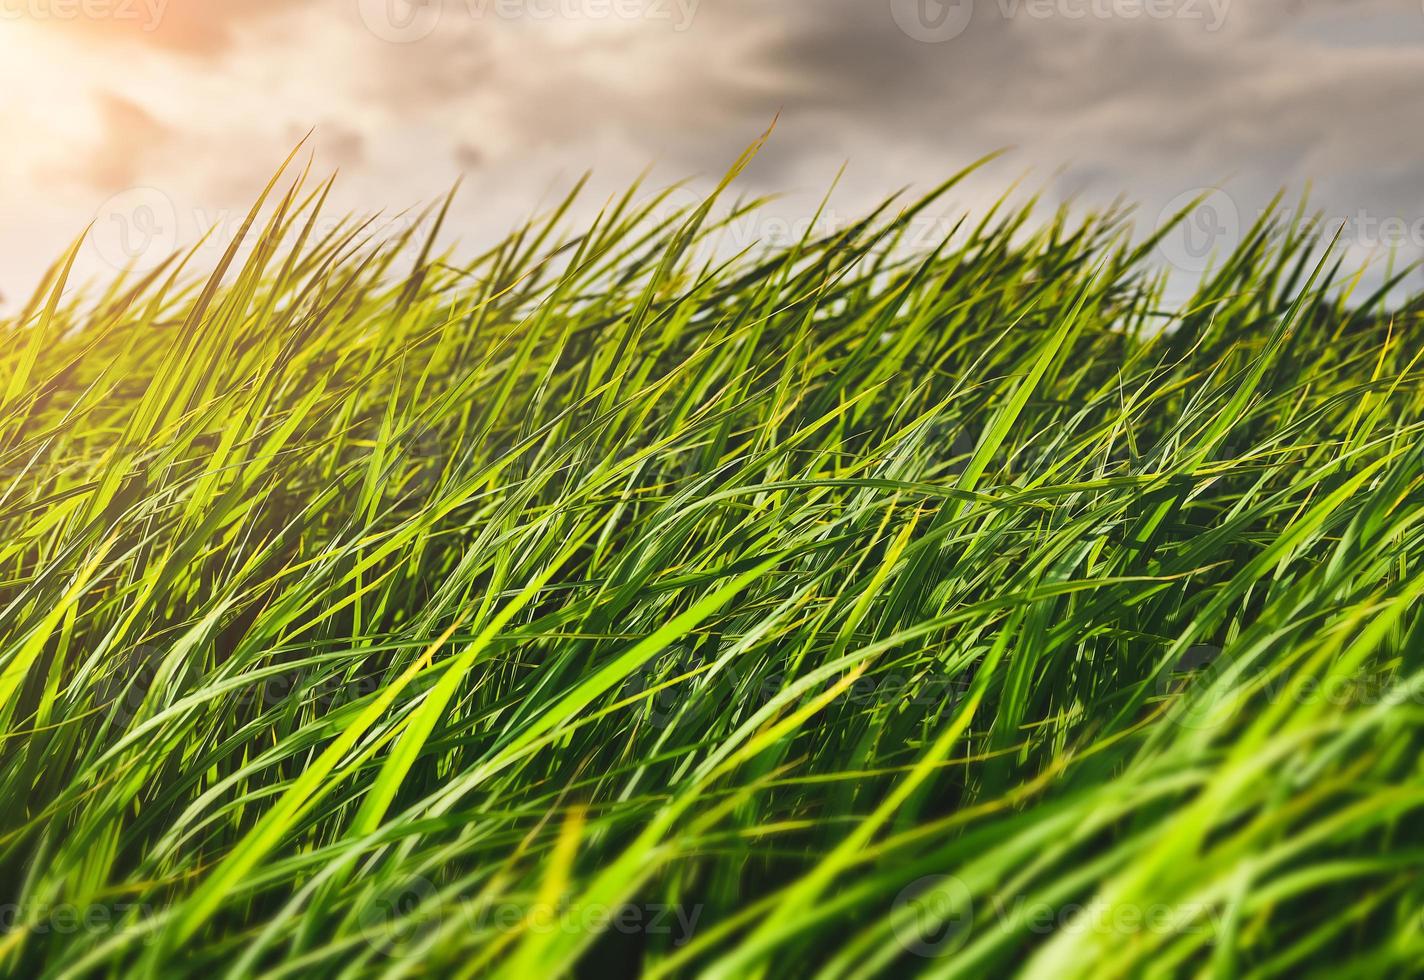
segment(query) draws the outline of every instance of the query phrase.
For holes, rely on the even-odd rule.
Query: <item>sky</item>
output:
[[[90,227],[76,264],[79,278],[98,281],[124,267],[146,268],[207,232],[210,251],[230,241],[255,194],[305,133],[317,173],[338,172],[333,211],[381,212],[394,229],[463,178],[448,228],[471,251],[550,204],[585,171],[592,171],[588,209],[651,168],[650,186],[687,179],[680,201],[705,189],[776,118],[771,139],[739,182],[746,194],[782,194],[750,233],[769,244],[800,232],[842,167],[846,168],[821,222],[840,225],[900,188],[927,189],[987,152],[1007,150],[958,190],[946,213],[979,212],[1012,185],[1087,207],[1128,199],[1144,232],[1202,193],[1206,202],[1154,258],[1168,268],[1195,274],[1285,187],[1293,202],[1306,190],[1354,257],[1378,270],[1389,256],[1424,255],[1424,0],[581,0],[0,0],[0,291],[12,311],[71,240]],[[948,220],[932,214],[921,230],[928,242]]]

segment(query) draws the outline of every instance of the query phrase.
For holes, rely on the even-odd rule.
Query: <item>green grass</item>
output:
[[[905,232],[955,181],[916,202],[892,202],[841,232],[732,256],[715,244],[727,221],[754,221],[756,203],[718,198],[676,213],[637,188],[576,229],[567,202],[467,265],[409,233],[385,241],[376,222],[324,223],[326,185],[285,178],[254,209],[248,245],[206,271],[184,258],[90,294],[62,298],[65,263],[0,339],[0,974],[17,977],[463,976],[978,977],[1401,975],[1424,962],[1424,575],[1424,406],[1419,313],[1359,293],[1298,219],[1264,220],[1177,305],[1126,211],[1081,216],[1007,204],[965,220],[937,249],[913,248]]]

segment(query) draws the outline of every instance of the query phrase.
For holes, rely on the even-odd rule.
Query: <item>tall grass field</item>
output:
[[[964,177],[826,232],[731,251],[716,244],[761,203],[737,196],[737,169],[700,205],[636,187],[578,223],[573,196],[473,260],[434,244],[457,232],[438,203],[418,231],[326,216],[328,184],[290,170],[274,181],[217,265],[187,253],[99,288],[68,289],[70,253],[0,337],[0,975],[18,978],[437,978],[1324,977],[1413,975],[1424,963],[1424,353],[1419,307],[1365,287],[1301,211],[1264,217],[1180,299],[1172,299],[1156,244],[1124,209],[1085,214],[1006,200],[926,241],[907,232]]]

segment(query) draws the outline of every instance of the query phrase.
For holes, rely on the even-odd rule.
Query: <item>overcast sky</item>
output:
[[[1018,177],[1053,201],[1069,195],[1091,205],[1127,196],[1150,226],[1169,203],[1218,183],[1224,189],[1190,235],[1167,245],[1160,259],[1190,269],[1284,185],[1347,224],[1345,239],[1360,253],[1424,246],[1424,4],[1417,0],[584,0],[177,0],[0,0],[0,290],[14,303],[75,234],[97,222],[79,264],[88,276],[132,260],[142,266],[215,224],[219,241],[291,146],[313,127],[317,170],[340,169],[336,206],[392,213],[438,196],[464,174],[453,230],[473,247],[533,211],[590,168],[599,194],[623,186],[652,163],[656,179],[710,181],[780,112],[773,139],[742,182],[746,190],[786,192],[763,231],[769,239],[807,215],[842,163],[849,165],[828,220],[843,219],[903,185],[925,188],[989,150],[1011,148],[955,200],[978,209]]]

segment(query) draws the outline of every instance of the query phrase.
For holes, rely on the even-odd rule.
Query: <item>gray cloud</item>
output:
[[[1236,208],[1249,217],[1283,184],[1300,191],[1313,179],[1315,203],[1335,215],[1423,216],[1424,11],[1412,3],[1364,0],[1346,6],[1308,0],[1134,0],[977,0],[963,33],[934,42],[904,25],[908,0],[701,0],[688,24],[669,20],[678,7],[644,7],[643,18],[598,17],[600,0],[519,0],[566,6],[564,18],[500,17],[500,0],[444,0],[427,36],[399,44],[352,0],[173,0],[153,33],[91,29],[83,44],[123,50],[133,70],[95,75],[93,97],[103,143],[89,172],[91,208],[122,183],[145,179],[193,206],[240,208],[299,134],[314,126],[318,164],[343,168],[339,206],[395,209],[439,194],[461,171],[471,176],[453,225],[471,241],[517,219],[590,167],[599,192],[620,186],[652,162],[663,178],[717,174],[780,111],[775,138],[745,176],[748,190],[791,191],[782,213],[810,209],[842,162],[850,165],[837,201],[846,214],[907,183],[925,187],[990,149],[1015,147],[1006,161],[963,190],[964,204],[986,201],[1025,168],[1055,196],[1102,203],[1122,195],[1141,201],[1146,219],[1184,193],[1225,179]],[[11,226],[0,241],[0,263],[36,239],[36,229]]]

